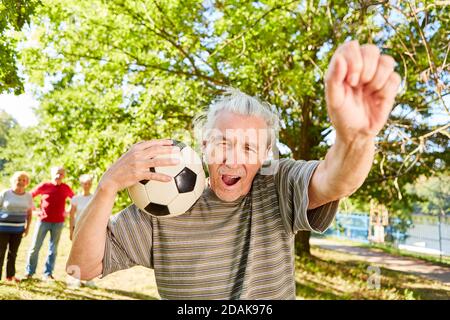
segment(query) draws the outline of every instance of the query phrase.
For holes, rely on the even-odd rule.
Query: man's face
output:
[[[65,170],[63,168],[59,168],[56,170],[52,170],[52,180],[57,184],[61,184],[65,176]]]
[[[210,176],[210,184],[212,189],[219,198],[224,201],[233,201],[246,194],[250,191],[254,177],[267,157],[268,128],[263,118],[252,116],[245,116],[226,111],[222,111],[217,118],[214,129],[211,134],[210,138],[206,143],[205,148]]]

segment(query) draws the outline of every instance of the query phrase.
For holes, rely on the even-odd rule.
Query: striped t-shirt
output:
[[[202,195],[188,212],[180,216],[169,218],[156,218],[143,212],[133,205],[125,209],[111,218],[108,224],[102,277],[113,272],[139,265],[154,269],[159,295],[164,299],[295,299],[294,234],[300,230],[309,230],[323,233],[333,221],[338,205],[338,200],[308,211],[308,187],[310,179],[319,161],[297,161],[290,159],[281,159],[275,175],[256,175],[249,193],[233,202],[225,202],[219,199],[208,186]]]
[[[7,189],[0,193],[0,232],[5,233],[22,233],[25,229],[26,222],[27,216],[27,211],[33,208],[33,202],[31,193],[27,192],[23,194],[17,194],[10,189]]]

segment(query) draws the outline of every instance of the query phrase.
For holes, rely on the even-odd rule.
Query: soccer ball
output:
[[[178,146],[181,150],[179,158],[181,162],[174,166],[169,166],[150,168],[151,172],[163,173],[174,178],[169,182],[163,182],[152,180],[143,180],[128,188],[128,192],[131,199],[138,208],[147,213],[157,217],[171,217],[180,215],[189,210],[203,193],[206,183],[205,175],[200,157],[192,148],[181,142],[173,140],[174,146]],[[174,157],[174,155],[161,155],[157,158],[170,157]]]

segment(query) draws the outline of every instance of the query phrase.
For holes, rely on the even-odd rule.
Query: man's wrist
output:
[[[362,185],[372,165],[375,152],[375,137],[364,135],[356,136],[352,139],[344,139],[337,135],[335,142],[325,157],[324,166],[326,174],[325,180],[329,186],[329,190],[335,198],[341,198],[350,195]]]
[[[96,193],[100,194],[104,196],[114,197],[117,195],[118,191],[117,189],[113,187],[113,185],[103,181],[100,181],[100,182],[97,188]]]
[[[335,143],[338,147],[342,147],[349,150],[354,149],[361,149],[374,148],[375,144],[375,138],[376,136],[360,134],[358,135],[354,135],[350,137],[347,137],[341,136],[337,134]]]

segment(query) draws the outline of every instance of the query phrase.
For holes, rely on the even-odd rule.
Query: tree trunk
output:
[[[311,158],[312,141],[311,136],[311,113],[312,107],[307,99],[302,105],[301,119],[300,126],[300,133],[297,141],[297,145],[293,154],[294,158],[297,160],[310,160]],[[310,247],[310,238],[311,232],[307,231],[299,231],[295,237],[295,251],[298,256],[311,256]]]
[[[311,231],[300,231],[296,234],[295,239],[295,252],[297,256],[302,257],[306,257],[311,255],[310,248],[310,243],[309,243]]]

